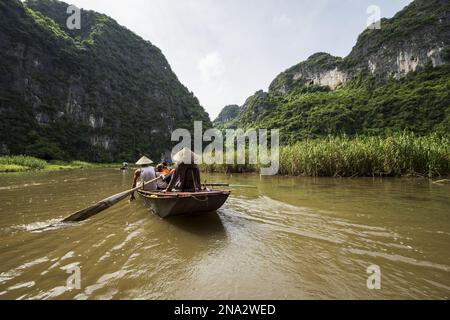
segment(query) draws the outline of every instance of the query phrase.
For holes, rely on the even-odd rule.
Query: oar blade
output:
[[[154,182],[162,178],[158,177],[152,180],[144,182],[143,185],[134,188],[120,193],[107,198],[85,209],[76,212],[71,215],[63,220],[61,221],[64,223],[76,222],[80,222],[85,220],[97,214],[114,205],[122,200],[126,198],[134,192],[144,187],[146,184]]]
[[[79,211],[71,215],[63,220],[62,222],[66,223],[73,222],[80,222],[86,220],[91,217],[106,209],[111,206],[106,206],[106,204],[102,202],[100,202],[88,208]]]
[[[126,191],[113,196],[103,200],[85,209],[76,212],[71,215],[63,220],[62,222],[68,223],[69,222],[80,222],[86,220],[91,217],[103,211],[129,196],[136,189],[131,189],[133,190]]]

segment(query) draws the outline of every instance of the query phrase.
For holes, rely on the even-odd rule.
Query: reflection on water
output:
[[[73,171],[0,175],[0,299],[206,299],[223,298],[227,299],[336,298],[352,299],[425,298],[449,299],[450,293],[450,198],[450,186],[433,184],[424,179],[321,179],[274,177],[260,177],[252,175],[208,176],[208,182],[229,182],[235,186],[232,195],[224,207],[217,212],[164,219],[152,215],[142,201],[130,203],[124,201],[81,224],[65,225],[56,223],[62,218],[101,199],[129,188],[133,173],[115,170]],[[374,264],[380,266],[382,274],[382,289],[378,291],[367,290],[367,268]],[[80,268],[81,289],[69,289],[66,282],[75,266]]]

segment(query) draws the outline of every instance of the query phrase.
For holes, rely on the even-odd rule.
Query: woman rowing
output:
[[[200,171],[197,164],[195,164],[196,156],[189,148],[184,148],[173,156],[173,160],[177,166],[173,173],[169,184],[164,192],[169,192],[173,191],[182,192],[197,192],[201,191]]]
[[[157,178],[155,170],[151,165],[154,162],[148,158],[144,156],[135,163],[140,167],[140,168],[135,171],[132,189],[136,187],[138,183],[138,180],[140,180],[140,184],[144,186],[144,191],[154,191],[158,189],[157,182],[153,181]],[[133,192],[130,197],[130,201],[136,200]]]

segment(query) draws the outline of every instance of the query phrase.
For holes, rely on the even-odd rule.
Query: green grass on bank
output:
[[[353,177],[374,176],[419,176],[434,177],[450,175],[450,138],[436,135],[423,136],[417,136],[411,133],[399,133],[384,137],[368,137],[364,136],[356,137],[333,137],[305,140],[289,146],[280,146],[280,175],[304,176]],[[209,172],[259,172],[260,165],[202,165],[203,170]]]
[[[46,161],[32,157],[25,156],[19,155],[21,156],[8,156],[0,157],[0,171],[5,171],[4,168],[14,169],[16,166],[17,171],[38,170],[45,169],[48,164]]]
[[[358,137],[354,138],[336,137],[317,140],[307,140],[289,147],[281,148],[280,155],[280,173],[290,175],[321,176],[340,176],[344,177],[361,176],[425,176],[430,177],[450,175],[450,142],[448,138],[444,138],[433,135],[422,137],[418,137],[412,134],[403,133],[385,137]]]
[[[48,162],[34,157],[19,155],[21,156],[6,156],[0,157],[0,172],[20,172],[38,170],[67,170],[72,169],[95,168],[104,168],[119,167],[119,164],[106,164],[92,163],[80,161],[72,161],[68,162],[64,161],[52,161]]]
[[[437,177],[450,175],[450,138],[434,134],[426,136],[417,136],[411,133],[398,133],[385,137],[376,136],[370,137],[366,136],[352,137],[343,136],[304,140],[293,145],[280,147],[280,168],[279,173],[283,175],[306,176],[349,177],[378,176],[416,176]],[[48,162],[33,157],[21,156],[0,157],[0,172],[18,172],[34,170],[56,170],[90,168],[118,168],[120,164],[102,164],[77,161],[66,162],[62,161],[52,161]],[[212,172],[259,172],[261,165],[209,165],[203,164],[201,167],[203,171]]]
[[[0,173],[9,172],[21,172],[28,171],[31,169],[28,167],[18,165],[2,164],[0,164]]]

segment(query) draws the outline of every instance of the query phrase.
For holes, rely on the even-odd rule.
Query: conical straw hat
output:
[[[153,161],[148,158],[144,156],[143,157],[139,159],[136,163],[136,165],[149,165],[153,163]]]
[[[198,156],[189,149],[187,148],[183,148],[183,149],[174,155],[172,157],[173,161],[178,164],[183,164],[181,163],[188,164],[194,164],[195,162],[198,158]]]

